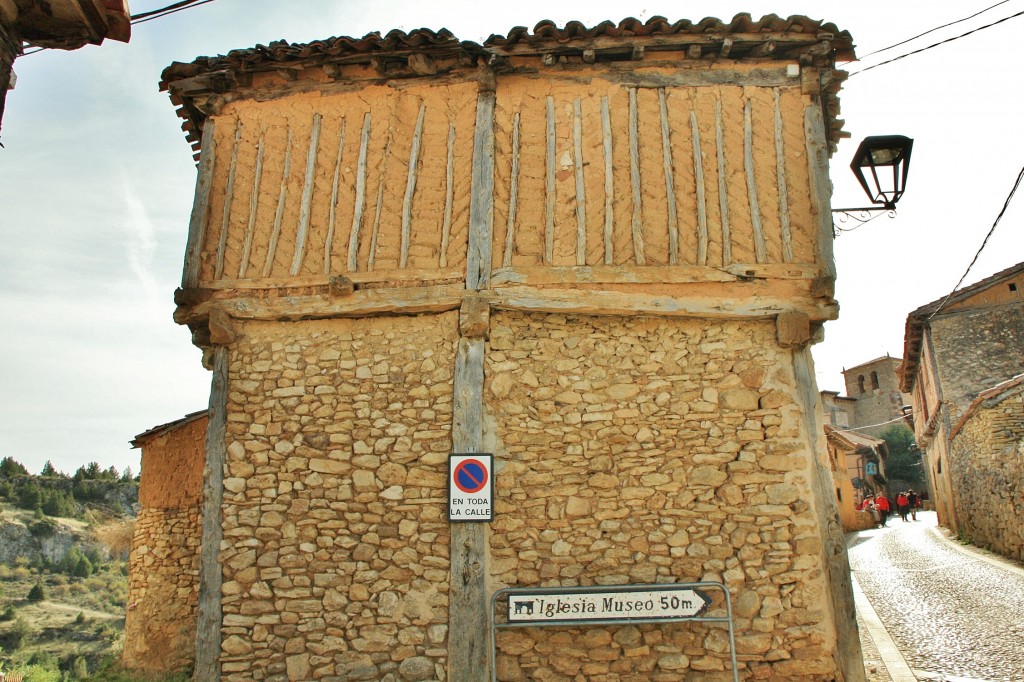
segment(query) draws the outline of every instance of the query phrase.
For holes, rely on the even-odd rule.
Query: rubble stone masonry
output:
[[[981,407],[965,422],[961,431],[953,438],[949,460],[954,502],[960,522],[960,533],[976,544],[1017,560],[1024,560],[1024,525],[1020,512],[1024,505],[1024,394],[1018,389],[1014,394],[995,404]]]
[[[449,537],[445,512],[447,459],[451,446],[452,392],[457,313],[433,316],[244,325],[242,341],[231,352],[224,507],[222,671],[226,680],[281,679],[324,679],[378,680],[402,670],[404,679],[443,679],[447,655]]]
[[[774,324],[649,318],[632,319],[508,313],[493,317],[487,367],[487,394],[496,426],[496,516],[490,537],[490,571],[496,587],[723,581],[732,593],[740,665],[761,668],[760,679],[813,679],[834,673],[830,618],[824,611],[820,532],[810,508],[809,464],[802,450],[802,416],[792,397],[795,380],[786,352],[776,346]],[[631,625],[575,631],[529,630],[502,631],[497,665],[498,679],[677,680],[682,671],[705,675],[730,669],[726,630],[686,624],[657,627]]]
[[[190,668],[195,654],[196,619],[199,585],[198,577],[201,536],[200,504],[205,437],[208,420],[204,415],[168,432],[143,439],[142,474],[139,494],[141,510],[136,521],[130,558],[129,601],[125,626],[125,646],[121,659],[127,668],[148,671],[175,671]]]

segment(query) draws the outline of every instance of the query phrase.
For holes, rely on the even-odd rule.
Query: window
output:
[[[871,381],[872,389],[879,389],[879,382],[878,375],[876,371],[872,371],[870,377],[871,375]]]
[[[859,393],[862,394],[866,393],[865,384],[865,377],[862,375],[858,375],[858,383]]]

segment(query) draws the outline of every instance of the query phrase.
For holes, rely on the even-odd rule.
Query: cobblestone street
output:
[[[937,526],[935,512],[922,512],[916,521],[904,522],[898,517],[889,520],[887,527],[850,534],[848,545],[868,682],[911,682],[1024,681],[1024,568],[990,553],[949,540]]]

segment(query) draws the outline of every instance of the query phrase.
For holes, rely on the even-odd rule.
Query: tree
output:
[[[58,473],[49,459],[45,463],[40,475],[46,477],[56,477]]]
[[[895,424],[882,433],[882,437],[886,442],[889,453],[886,463],[886,476],[891,485],[899,489],[910,488],[921,489],[925,487],[924,475],[920,451],[916,445],[913,432],[904,424]]]
[[[23,476],[27,476],[28,472],[26,468],[12,457],[8,456],[0,460],[0,476],[8,477]]]
[[[27,597],[29,601],[42,601],[46,599],[45,591],[41,583],[37,582],[30,590]]]

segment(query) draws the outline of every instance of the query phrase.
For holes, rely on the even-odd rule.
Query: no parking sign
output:
[[[448,517],[450,522],[490,522],[493,518],[493,454],[452,454],[449,458],[449,509]]]

